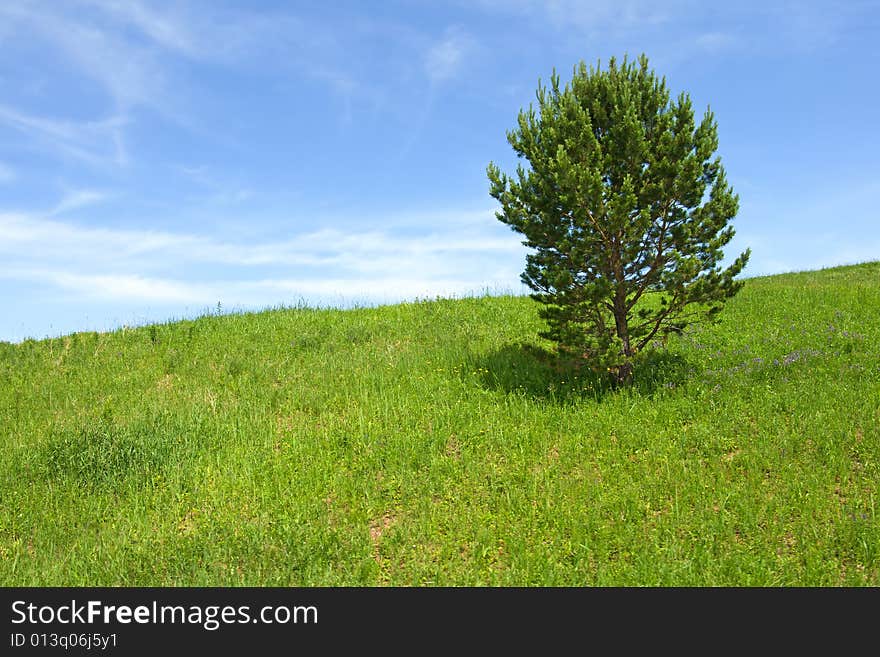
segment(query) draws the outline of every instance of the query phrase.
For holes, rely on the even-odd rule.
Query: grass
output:
[[[752,280],[725,308],[720,324],[690,330],[637,370],[633,389],[614,391],[589,376],[558,373],[547,358],[534,301],[516,297],[484,297],[348,310],[291,309],[203,318],[140,328],[0,345],[0,584],[30,586],[323,585],[880,586],[880,346],[880,262]]]

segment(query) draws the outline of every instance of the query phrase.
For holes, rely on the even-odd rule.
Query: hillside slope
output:
[[[880,262],[848,267],[754,279],[723,310],[720,324],[691,330],[637,372],[633,390],[609,391],[597,380],[556,371],[542,350],[535,304],[527,298],[491,297],[435,301],[346,311],[293,309],[201,318],[104,334],[88,333],[0,347],[0,585],[880,585]]]

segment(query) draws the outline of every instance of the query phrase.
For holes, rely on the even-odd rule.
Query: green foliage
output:
[[[696,126],[690,97],[683,93],[672,103],[664,79],[657,79],[643,54],[636,63],[611,59],[607,70],[588,69],[582,61],[564,89],[554,71],[549,89],[539,84],[536,108],[519,112],[518,127],[507,135],[516,155],[529,161],[529,168],[518,165],[515,179],[502,173],[493,162],[488,165],[491,193],[503,206],[497,218],[525,236],[524,244],[532,248],[521,280],[532,289],[548,327],[542,334],[576,357],[585,358],[595,370],[614,370],[619,380],[629,380],[634,356],[669,332],[679,332],[689,323],[713,317],[744,284],[733,279],[746,265],[750,252],[742,253],[727,269],[721,269],[722,249],[735,234],[728,222],[738,213],[738,199],[727,182],[720,158],[712,157],[718,146],[716,121],[709,109]]]
[[[29,450],[21,467],[24,472],[52,483],[70,484],[97,489],[124,485],[134,487],[145,484],[152,476],[161,476],[171,464],[179,465],[187,454],[204,445],[200,435],[191,429],[171,425],[161,416],[131,425],[116,426],[106,406],[99,421],[74,429],[67,427],[51,431],[47,442],[35,450]]]

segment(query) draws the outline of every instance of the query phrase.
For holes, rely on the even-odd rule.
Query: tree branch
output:
[[[662,221],[658,241],[657,252],[648,272],[645,276],[643,281],[632,300],[627,307],[627,311],[631,310],[636,304],[647,288],[651,279],[651,274],[656,271],[663,253],[663,241],[668,224],[668,215],[672,201],[668,201],[662,215]]]

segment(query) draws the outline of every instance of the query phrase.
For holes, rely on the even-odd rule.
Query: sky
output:
[[[11,341],[161,322],[208,313],[301,305],[346,307],[448,296],[528,292],[519,281],[527,253],[519,235],[497,220],[485,170],[491,160],[510,173],[518,163],[505,135],[555,69],[565,82],[579,61],[605,66],[609,58],[644,53],[674,94],[688,92],[699,116],[710,106],[718,123],[719,153],[740,203],[735,239],[724,250],[728,262],[748,246],[753,254],[744,275],[755,276],[880,259],[880,136],[880,1],[814,2],[731,2],[619,0],[508,0],[273,2],[206,0],[0,0],[0,341]]]

